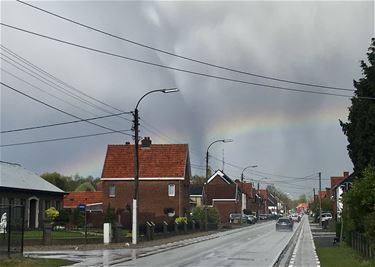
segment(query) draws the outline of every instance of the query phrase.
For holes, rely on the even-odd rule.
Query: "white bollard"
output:
[[[104,223],[103,226],[103,234],[104,244],[109,244],[111,242],[112,236],[112,232],[111,223]]]

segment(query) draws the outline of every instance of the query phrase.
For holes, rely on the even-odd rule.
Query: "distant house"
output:
[[[349,172],[345,172],[344,171],[343,176],[339,176],[331,177],[331,186],[332,198],[334,203],[333,205],[334,217],[337,219],[341,217],[341,213],[343,208],[343,204],[342,197],[343,193],[349,190],[350,190],[352,184],[354,179],[355,179],[355,174],[353,173],[349,175]]]
[[[94,227],[102,227],[104,217],[103,214],[103,194],[100,190],[95,192],[70,192],[64,196],[63,205],[64,209],[72,210],[77,209],[79,205],[85,205],[86,209],[87,223],[92,225]]]
[[[193,209],[196,207],[202,206],[203,202],[202,197],[202,193],[203,187],[202,185],[194,184],[190,184],[189,193],[191,209]]]
[[[38,175],[22,167],[21,165],[17,164],[0,161],[0,204],[6,205],[8,204],[25,205],[25,227],[32,229],[42,227],[42,222],[45,217],[45,210],[51,207],[54,207],[59,210],[62,208],[63,198],[65,192],[45,180]]]
[[[139,219],[140,223],[144,223],[149,220],[156,222],[161,222],[168,219],[168,215],[185,216],[189,211],[189,188],[191,173],[188,144],[152,144],[146,149],[139,148]],[[122,145],[108,145],[101,179],[102,183],[103,197],[103,207],[105,211],[109,207],[115,209],[119,223],[126,226],[130,226],[132,218],[131,213],[132,200],[134,195],[134,145],[128,144]]]
[[[278,214],[278,204],[277,199],[270,191],[268,194],[267,204],[268,208],[268,213],[271,214],[275,215]]]
[[[221,170],[217,170],[207,181],[207,205],[215,207],[219,211],[220,221],[222,223],[227,223],[229,220],[229,215],[232,213],[241,213],[241,193],[239,189],[237,184],[228,176]]]
[[[259,207],[259,214],[267,214],[269,213],[268,208],[268,194],[269,194],[267,189],[259,189],[257,193],[261,198],[261,199]]]
[[[255,213],[257,210],[257,203],[256,191],[254,188],[252,183],[245,182],[241,182],[238,178],[235,182],[237,183],[239,188],[242,193],[241,199],[242,205],[241,204],[242,210],[246,209],[250,211]]]

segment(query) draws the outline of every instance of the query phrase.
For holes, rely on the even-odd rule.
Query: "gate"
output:
[[[10,256],[16,254],[23,254],[23,243],[24,225],[24,221],[25,207],[22,205],[0,205],[0,256]]]

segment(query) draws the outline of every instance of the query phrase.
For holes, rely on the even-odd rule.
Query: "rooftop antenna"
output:
[[[222,149],[222,171],[224,172],[225,161],[224,160],[224,149]]]

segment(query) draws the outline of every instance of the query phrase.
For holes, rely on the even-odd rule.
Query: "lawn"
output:
[[[375,267],[375,260],[366,260],[362,258],[359,254],[346,245],[340,245],[332,247],[315,247],[322,267],[339,267],[337,266],[344,267]]]
[[[39,258],[23,257],[15,257],[13,258],[7,258],[3,259],[3,257],[0,261],[0,267],[15,267],[13,266],[22,267],[54,267],[70,265],[74,264],[75,263],[67,260],[57,259],[43,259]]]
[[[68,239],[83,238],[85,237],[84,233],[79,232],[63,231],[52,231],[52,239]],[[24,239],[42,239],[43,237],[43,231],[35,230],[29,230],[24,232]],[[88,232],[88,238],[101,237],[97,235],[90,235]]]

